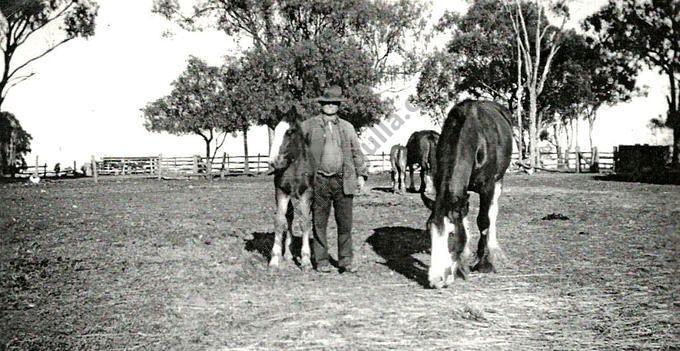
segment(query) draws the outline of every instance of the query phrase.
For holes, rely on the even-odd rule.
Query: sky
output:
[[[152,0],[99,0],[96,34],[92,38],[72,40],[29,66],[29,71],[37,74],[11,90],[3,106],[4,110],[14,113],[24,127],[33,137],[32,152],[26,159],[32,165],[37,154],[41,163],[83,164],[92,156],[145,156],[149,155],[184,156],[203,153],[204,145],[199,136],[175,136],[164,133],[153,133],[145,130],[140,109],[147,103],[168,93],[172,82],[183,70],[190,55],[198,56],[211,64],[219,65],[225,55],[234,55],[243,48],[221,31],[190,32],[181,31],[160,16],[151,13]],[[627,103],[601,109],[594,133],[595,145],[606,151],[619,144],[647,143],[652,144],[670,143],[670,132],[652,133],[647,125],[650,119],[666,113],[665,95],[668,88],[663,77],[653,71],[645,71],[639,77],[639,84],[648,86],[648,94]],[[405,144],[412,131],[424,129],[441,129],[405,101],[407,96],[414,92],[417,79],[400,83],[394,87],[399,93],[384,93],[395,100],[396,114],[379,126],[361,132],[364,151],[370,153],[388,152],[393,143]],[[59,38],[57,27],[33,37],[17,54],[17,63],[51,42]],[[252,155],[269,152],[266,128],[257,127],[249,132],[249,150]],[[605,1],[575,0],[571,4],[573,23],[596,10]],[[433,1],[432,17],[436,19],[446,10],[465,11],[465,1]],[[242,137],[230,138],[222,149],[233,155],[243,155]],[[585,121],[579,134],[579,144],[589,147]],[[396,119],[402,120],[404,124],[394,128]],[[167,37],[162,34],[171,29],[174,35]]]

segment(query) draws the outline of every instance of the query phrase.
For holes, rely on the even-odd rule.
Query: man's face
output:
[[[328,103],[330,104],[322,104],[321,107],[324,114],[331,115],[335,114],[338,112],[339,106],[336,104],[332,104]]]

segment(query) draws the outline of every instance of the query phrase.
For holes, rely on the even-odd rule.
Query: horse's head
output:
[[[306,154],[309,141],[305,136],[302,130],[300,123],[296,121],[291,124],[289,128],[285,132],[279,149],[279,153],[274,162],[274,167],[277,169],[281,169],[286,168],[298,161],[306,159]]]
[[[279,170],[287,169],[291,165],[302,160],[306,160],[307,156],[307,149],[310,143],[308,139],[304,134],[296,111],[289,111],[286,117],[276,127],[274,135],[274,140],[270,154],[270,163],[274,169]]]

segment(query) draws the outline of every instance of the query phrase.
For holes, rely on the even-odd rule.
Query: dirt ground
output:
[[[397,195],[385,190],[389,183],[387,175],[371,177],[368,192],[355,198],[354,252],[360,271],[356,275],[303,272],[294,265],[271,271],[266,265],[273,239],[273,187],[271,177],[232,178],[222,181],[173,181],[104,179],[96,186],[91,179],[46,182],[35,187],[17,183],[0,185],[0,349],[226,349],[332,349],[336,350],[495,349],[680,349],[679,251],[680,245],[680,186],[592,180],[591,175],[509,174],[506,181],[498,223],[499,241],[510,261],[496,274],[474,274],[441,291],[426,288],[430,238],[421,230],[429,214],[416,194]],[[549,214],[562,214],[569,219],[542,220]],[[472,195],[471,215],[476,216],[477,197]],[[478,231],[472,232],[472,249],[476,248]],[[336,238],[333,230],[329,232],[331,242]]]

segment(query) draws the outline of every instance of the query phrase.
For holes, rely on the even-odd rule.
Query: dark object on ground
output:
[[[548,215],[547,215],[542,218],[542,220],[569,220],[569,217],[566,216],[560,213],[552,213]]]

